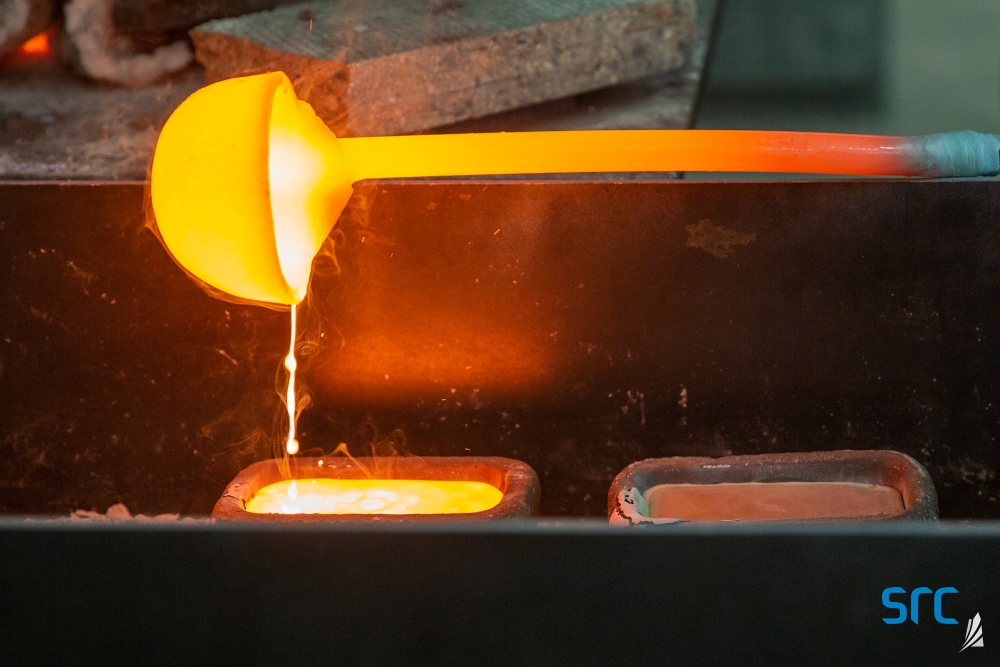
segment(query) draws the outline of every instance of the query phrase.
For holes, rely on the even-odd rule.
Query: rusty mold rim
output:
[[[256,514],[246,511],[246,503],[263,487],[285,479],[278,460],[273,459],[252,464],[240,472],[229,484],[213,510],[212,517],[217,519],[262,522],[316,522],[320,523],[339,522],[398,523],[420,521],[476,521],[521,518],[537,514],[540,492],[538,477],[533,469],[521,461],[500,457],[434,457],[338,458],[298,457],[291,459],[289,465],[290,477],[294,479],[319,478],[367,479],[371,470],[377,470],[376,478],[483,482],[496,486],[504,495],[495,507],[485,511],[459,514],[417,514],[399,515],[377,514]]]
[[[683,523],[679,519],[646,517],[638,511],[636,497],[657,484],[676,483],[701,484],[798,481],[835,482],[850,482],[885,485],[897,489],[903,498],[904,510],[896,513],[848,517],[783,520],[744,520],[739,523],[818,523],[923,520],[938,520],[938,504],[936,491],[928,471],[914,459],[899,452],[884,450],[840,450],[825,452],[787,453],[723,457],[719,458],[697,457],[652,458],[632,463],[616,476],[609,491],[608,502],[609,524],[617,526],[629,526]]]

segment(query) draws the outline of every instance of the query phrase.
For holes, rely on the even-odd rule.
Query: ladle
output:
[[[315,114],[309,104],[297,99],[287,76],[280,71],[219,81],[195,92],[174,111],[160,134],[152,163],[151,190],[153,208],[162,239],[176,260],[194,275],[222,291],[247,299],[294,306],[305,297],[314,257],[350,198],[354,182],[370,178],[595,172],[730,171],[937,177],[991,175],[1000,172],[1000,136],[966,131],[914,137],[785,132],[696,130],[619,130],[503,133],[337,138]]]

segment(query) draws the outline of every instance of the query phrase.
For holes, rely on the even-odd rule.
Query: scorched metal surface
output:
[[[542,514],[602,516],[611,478],[632,461],[653,456],[892,448],[912,455],[932,471],[943,517],[1000,517],[998,467],[1000,336],[1000,181],[843,181],[766,183],[483,181],[361,183],[335,230],[340,271],[327,259],[320,264],[304,329],[309,339],[300,367],[314,402],[300,421],[303,452],[331,451],[342,440],[355,451],[391,435],[413,454],[507,456],[528,462],[540,475]],[[281,431],[276,376],[287,344],[287,313],[211,299],[186,277],[143,224],[143,184],[0,184],[0,412],[0,512],[61,513],[125,502],[133,512],[207,513],[233,474],[269,454]]]

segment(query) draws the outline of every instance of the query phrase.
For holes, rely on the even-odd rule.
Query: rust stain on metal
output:
[[[745,246],[755,240],[757,233],[744,233],[713,224],[710,219],[703,219],[696,224],[688,225],[686,229],[688,233],[687,247],[702,249],[716,257],[725,258],[733,254],[738,246]]]

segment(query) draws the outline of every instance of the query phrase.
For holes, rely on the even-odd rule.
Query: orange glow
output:
[[[313,259],[350,197],[354,181],[371,178],[593,172],[745,171],[874,175],[907,175],[923,173],[910,159],[911,146],[900,137],[782,132],[678,130],[584,131],[434,135],[337,139],[305,102],[297,100],[288,77],[280,71],[216,82],[192,94],[169,118],[157,143],[151,173],[152,204],[163,240],[176,259],[193,274],[213,286],[238,297],[281,304],[296,304],[305,297]]]
[[[380,332],[352,337],[350,354],[326,355],[313,369],[323,400],[346,404],[363,404],[373,401],[406,401],[415,393],[435,386],[446,392],[457,383],[470,387],[485,385],[493,388],[494,396],[519,393],[527,388],[538,388],[555,375],[560,364],[552,355],[551,339],[540,341],[516,331],[493,331],[488,320],[458,321],[437,307],[427,309],[427,317],[437,320],[442,327],[434,332],[414,333],[405,326],[406,320],[389,335]],[[443,339],[444,332],[451,332],[455,345],[440,346],[434,341]]]
[[[461,481],[449,481],[317,478],[313,479],[283,480],[264,487],[246,504],[247,511],[259,514],[447,514],[480,512],[491,509],[499,503],[503,495],[499,489],[483,482]]]
[[[19,50],[22,55],[39,56],[48,55],[51,51],[51,45],[48,32],[43,32],[33,37],[22,45]]]

